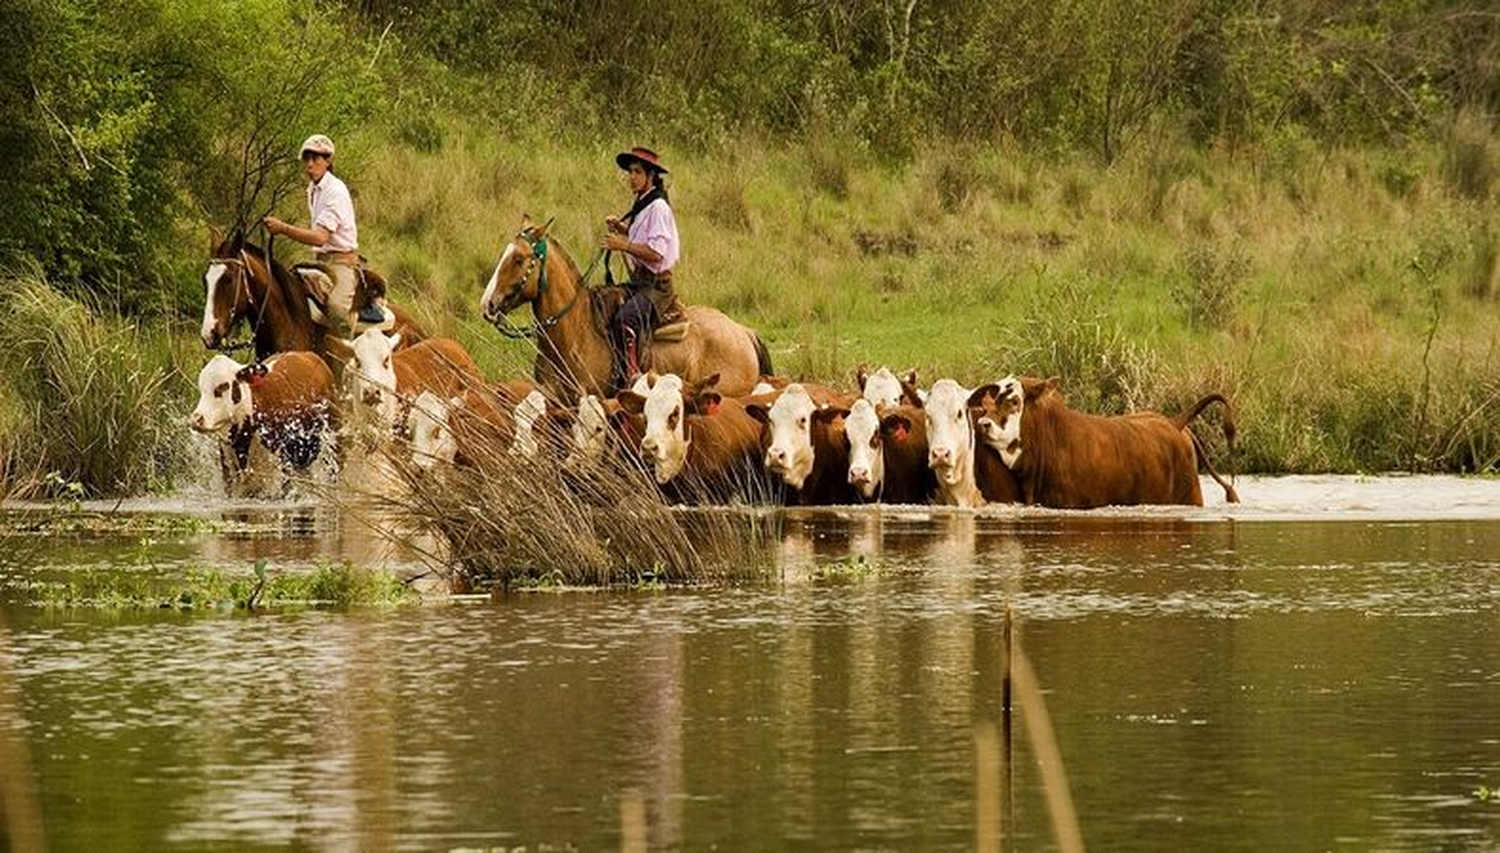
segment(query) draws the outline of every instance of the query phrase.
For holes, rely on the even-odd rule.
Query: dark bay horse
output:
[[[241,346],[230,341],[231,333],[241,320],[248,321],[257,362],[279,352],[312,351],[341,364],[346,352],[329,353],[326,339],[332,333],[313,318],[302,281],[258,246],[235,234],[226,240],[216,232],[211,232],[201,339],[208,349],[235,349]],[[402,346],[418,342],[425,336],[402,308],[390,306],[396,317],[396,331],[402,332]]]
[[[555,398],[570,404],[585,393],[608,397],[618,390],[612,387],[613,360],[606,303],[583,284],[579,269],[559,242],[547,236],[547,225],[537,226],[524,216],[519,233],[504,249],[480,301],[481,314],[491,323],[498,323],[504,315],[526,302],[531,304],[535,320],[537,354],[533,377]],[[725,396],[748,395],[762,374],[772,373],[769,356],[758,334],[715,309],[704,306],[688,306],[683,310],[689,325],[679,341],[656,340],[651,347],[651,367],[658,373],[674,373],[694,387],[718,373],[715,390]]]

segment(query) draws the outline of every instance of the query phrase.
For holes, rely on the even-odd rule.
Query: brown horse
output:
[[[231,331],[244,319],[250,325],[256,361],[261,361],[278,352],[312,351],[341,366],[347,355],[347,342],[330,354],[326,338],[332,337],[330,330],[316,322],[308,306],[306,290],[301,280],[258,246],[236,234],[225,240],[214,230],[210,236],[210,255],[205,276],[206,296],[200,337],[208,349],[231,350],[245,345],[230,342]],[[425,337],[404,310],[391,305],[404,346],[418,342]]]
[[[583,394],[612,397],[613,352],[609,336],[609,300],[602,298],[607,289],[591,290],[585,286],[576,264],[558,242],[547,237],[547,225],[536,226],[524,216],[519,233],[504,249],[479,303],[484,319],[498,325],[506,314],[525,302],[533,307],[537,353],[533,376],[554,398],[570,404]],[[651,366],[657,373],[674,373],[692,387],[718,373],[715,390],[727,397],[749,394],[761,375],[773,373],[769,356],[758,335],[717,310],[704,306],[688,306],[683,311],[688,324],[680,340],[657,340],[651,347]]]

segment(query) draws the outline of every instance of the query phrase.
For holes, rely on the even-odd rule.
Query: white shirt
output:
[[[338,252],[353,252],[358,250],[356,221],[351,196],[345,183],[330,171],[317,182],[310,182],[307,188],[307,197],[312,226],[324,228],[330,235],[329,240],[322,247],[314,247],[317,253]]]
[[[627,240],[632,243],[644,244],[661,255],[661,260],[653,264],[637,258],[631,260],[654,273],[661,273],[674,267],[679,258],[680,243],[672,209],[665,200],[658,198],[649,204],[636,215],[628,229]]]

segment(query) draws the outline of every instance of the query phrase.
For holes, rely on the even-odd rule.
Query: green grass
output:
[[[780,373],[845,385],[858,364],[917,367],[926,382],[946,375],[973,386],[1011,372],[1061,376],[1074,404],[1107,413],[1142,407],[1176,410],[1209,391],[1231,392],[1243,413],[1243,467],[1261,471],[1485,470],[1500,460],[1500,313],[1496,291],[1493,205],[1474,201],[1488,186],[1483,158],[1495,147],[1470,122],[1449,151],[1441,141],[1401,150],[1319,150],[1300,140],[1232,154],[1200,151],[1169,138],[1106,166],[1086,157],[934,143],[904,163],[881,162],[850,146],[744,141],[720,150],[665,151],[684,250],[677,283],[686,299],[718,306],[762,332]],[[477,321],[475,303],[494,261],[524,212],[558,219],[553,231],[584,264],[606,214],[625,208],[626,195],[608,145],[533,143],[441,118],[420,148],[375,125],[348,143],[360,166],[347,174],[357,191],[366,252],[393,274],[394,288],[436,331],[458,337],[495,376],[525,373],[530,356]]]
[[[26,598],[31,605],[47,608],[234,610],[315,606],[348,607],[393,606],[414,601],[418,598],[402,581],[389,572],[356,567],[346,564],[320,566],[309,572],[268,573],[262,563],[253,572],[230,572],[212,568],[194,569],[178,577],[165,578],[151,572],[122,569],[78,570],[61,579],[36,583],[26,590]]]

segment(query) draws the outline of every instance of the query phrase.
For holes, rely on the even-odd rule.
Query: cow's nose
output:
[[[767,457],[769,462],[772,466],[784,465],[786,458],[786,454],[784,450],[778,449],[771,449],[768,453]]]
[[[869,473],[867,469],[851,467],[849,471],[848,479],[851,484],[859,485],[868,482],[869,478]]]
[[[380,401],[380,393],[378,389],[366,388],[362,394],[362,399],[365,404],[372,405],[377,405]]]
[[[203,414],[194,412],[189,419],[189,424],[192,429],[202,429],[205,423]]]
[[[940,464],[945,464],[950,460],[951,456],[950,450],[946,448],[932,448],[930,452],[930,462]]]

